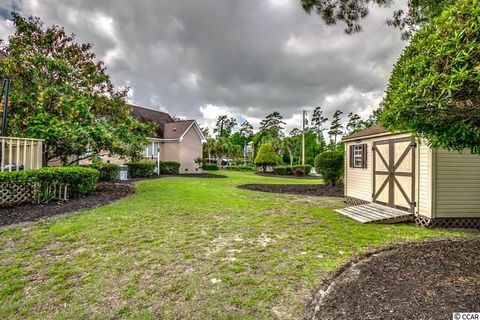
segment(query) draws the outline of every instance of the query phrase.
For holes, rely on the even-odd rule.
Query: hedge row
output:
[[[38,182],[44,184],[51,184],[60,183],[69,184],[68,189],[69,197],[78,197],[85,196],[95,191],[100,174],[97,170],[81,166],[66,166],[64,167],[47,167],[22,171],[0,172],[0,183],[21,183]]]
[[[294,166],[277,166],[273,168],[273,173],[279,175],[307,175],[310,173],[312,166],[308,165],[296,165]]]
[[[204,164],[202,167],[203,170],[218,171],[219,169],[218,165],[216,164]]]
[[[89,167],[98,170],[100,174],[99,175],[99,181],[109,181],[107,182],[115,181],[118,177],[120,169],[120,166],[116,164],[106,163],[98,163],[94,164],[84,165],[85,167]]]
[[[139,178],[148,177],[154,174],[158,163],[152,161],[146,160],[142,160],[144,161],[130,162],[125,164],[128,166],[128,174],[130,178]],[[160,174],[179,174],[180,163],[173,161],[160,161]]]
[[[233,166],[226,166],[225,168],[226,170],[235,171],[256,171],[256,166],[250,165],[240,165],[236,166],[232,165]]]

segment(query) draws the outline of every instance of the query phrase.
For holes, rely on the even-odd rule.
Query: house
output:
[[[343,138],[345,143],[344,194],[347,202],[356,206],[337,211],[360,222],[383,221],[395,221],[395,218],[415,218],[416,222],[425,226],[439,225],[465,227],[480,226],[480,156],[467,151],[461,152],[430,148],[423,140],[416,139],[409,133],[393,133],[378,125]]]
[[[131,115],[137,118],[142,122],[150,122],[155,123],[156,129],[152,137],[148,137],[149,143],[145,149],[143,154],[146,159],[165,161],[174,161],[180,163],[180,173],[202,173],[201,165],[195,161],[203,156],[203,144],[206,140],[198,124],[195,120],[187,120],[175,121],[169,114],[162,112],[138,106],[130,105],[130,109]],[[117,156],[102,156],[103,161],[120,164],[125,162]]]

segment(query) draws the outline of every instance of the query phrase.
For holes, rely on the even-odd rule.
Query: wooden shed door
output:
[[[413,212],[415,207],[415,148],[416,146],[413,138],[404,138],[392,139],[374,142],[373,147],[373,201],[388,206]]]

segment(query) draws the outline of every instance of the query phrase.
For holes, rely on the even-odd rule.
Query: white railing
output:
[[[15,171],[27,169],[37,169],[42,167],[42,152],[43,140],[39,139],[11,137],[0,137],[0,171]]]

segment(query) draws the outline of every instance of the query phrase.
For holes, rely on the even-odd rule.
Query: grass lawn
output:
[[[318,180],[304,180],[262,177],[250,173],[224,172],[228,179],[211,179],[175,177],[144,181],[137,183],[137,193],[129,198],[103,207],[78,214],[48,219],[35,223],[0,229],[0,319],[113,319],[284,319],[299,318],[311,290],[320,284],[325,274],[363,250],[399,240],[446,236],[465,236],[469,234],[456,231],[429,230],[407,225],[360,225],[334,213],[333,209],[343,206],[341,199],[263,193],[237,189],[236,185],[248,183],[318,183]]]

